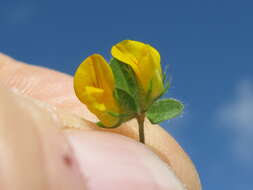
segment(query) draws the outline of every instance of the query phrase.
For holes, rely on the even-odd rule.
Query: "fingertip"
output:
[[[107,132],[93,131],[74,131],[67,130],[66,134],[71,144],[80,167],[83,172],[84,176],[87,180],[87,186],[90,190],[103,188],[105,190],[119,190],[117,189],[126,190],[137,190],[141,189],[150,190],[180,190],[185,188],[175,175],[171,168],[161,160],[152,152],[143,145],[129,138],[120,135]]]
[[[77,123],[78,123],[77,129],[94,130],[102,130],[96,128],[94,124],[87,124],[86,119],[92,121],[96,121],[95,116],[90,113],[78,100],[74,95],[71,76],[65,74],[40,67],[24,64],[15,60],[14,59],[0,53],[0,83],[4,83],[6,87],[15,89],[20,92],[55,106],[65,111],[74,113],[80,116],[76,117],[67,117],[66,121],[63,116],[65,127],[76,127]],[[147,122],[145,125],[145,134],[147,141],[147,146],[154,152],[175,171],[176,175],[184,182],[189,190],[200,190],[201,186],[197,171],[189,158],[175,140],[164,130],[160,127],[151,125]],[[137,124],[135,121],[131,121],[126,124],[118,128],[112,130],[111,132],[118,133],[131,138],[138,140],[138,133]]]

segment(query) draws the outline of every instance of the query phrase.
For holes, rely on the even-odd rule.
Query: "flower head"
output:
[[[98,54],[94,54],[85,59],[78,68],[74,77],[74,86],[75,92],[80,101],[85,104],[89,110],[97,116],[100,121],[98,126],[110,128],[119,126],[123,122],[127,121],[133,118],[137,118],[140,128],[140,141],[144,142],[143,124],[145,116],[153,123],[158,123],[175,117],[181,113],[183,109],[183,104],[174,99],[169,99],[157,100],[166,90],[169,86],[168,83],[164,85],[165,75],[163,74],[160,62],[160,54],[156,49],[149,45],[141,42],[129,40],[125,40],[112,47],[111,52],[113,57],[109,65],[102,56]]]
[[[101,55],[97,54],[93,54],[84,60],[78,68],[75,74],[74,79],[74,89],[76,94],[80,101],[86,104],[87,108],[99,118],[103,125],[108,126],[106,127],[111,127],[115,125],[119,122],[119,118],[114,116],[110,114],[110,112],[119,113],[120,109],[115,99],[114,98],[113,94],[115,87],[115,82],[112,71],[109,65]]]
[[[113,57],[122,62],[129,65],[135,73],[138,79],[140,84],[144,91],[146,95],[150,93],[150,99],[154,99],[160,96],[164,91],[163,79],[161,67],[160,62],[160,54],[156,49],[149,45],[141,42],[129,40],[125,40],[112,47],[111,52]],[[149,92],[151,87],[152,87],[151,91]]]

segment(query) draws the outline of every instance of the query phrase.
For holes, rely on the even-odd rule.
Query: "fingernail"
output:
[[[157,156],[143,145],[131,139],[120,135],[107,132],[91,131],[76,131],[65,131],[68,137],[80,166],[81,170],[87,180],[87,188],[90,190],[104,189],[102,190],[138,190],[142,189],[149,190],[181,190],[185,189],[170,167],[166,164]]]

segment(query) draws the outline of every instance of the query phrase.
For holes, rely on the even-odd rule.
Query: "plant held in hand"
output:
[[[75,92],[80,101],[84,103],[92,113],[93,113],[99,118],[98,126],[105,128],[112,128],[119,127],[122,123],[134,118],[138,119],[139,129],[140,142],[145,143],[144,126],[145,116],[154,124],[176,117],[183,111],[183,104],[174,99],[158,99],[169,89],[169,82],[166,77],[166,72],[163,73],[160,62],[160,54],[156,49],[149,45],[141,42],[129,40],[125,40],[112,47],[111,52],[113,57],[109,65],[102,56],[98,54],[94,54],[85,59],[78,68],[74,77],[74,86]]]

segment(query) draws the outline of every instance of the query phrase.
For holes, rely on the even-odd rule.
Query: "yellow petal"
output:
[[[102,56],[98,54],[93,54],[83,61],[78,68],[75,74],[74,81],[74,88],[79,99],[82,101],[83,97],[80,96],[85,89],[86,86],[92,86],[98,88],[104,89],[107,92],[112,90],[110,89],[114,89],[115,84],[112,72],[110,67]]]
[[[93,112],[97,111],[102,112],[100,111],[105,111],[106,109],[104,104],[103,101],[104,90],[99,88],[96,88],[91,86],[87,86],[84,91],[82,96],[87,98],[84,100],[85,104],[89,106],[89,108],[93,110]]]
[[[75,92],[80,101],[84,103],[90,111],[96,115],[104,125],[109,127],[114,125],[118,122],[118,118],[111,116],[108,112],[112,112],[119,113],[120,110],[118,105],[113,96],[113,92],[115,87],[115,83],[112,71],[110,67],[102,56],[98,54],[93,54],[83,61],[76,71],[74,78],[74,86]]]
[[[149,45],[141,42],[129,40],[125,40],[121,42],[112,47],[111,54],[112,52],[113,58],[114,57],[122,62],[127,64],[131,66],[139,80],[145,92],[146,91],[147,93],[150,82],[151,81],[152,81],[152,85],[156,89],[152,91],[151,96],[154,98],[161,94],[164,88],[163,86],[162,79],[162,74],[160,62],[160,55],[158,51],[156,49]]]

